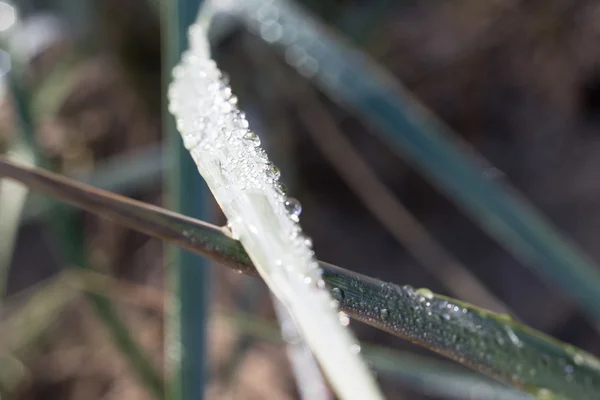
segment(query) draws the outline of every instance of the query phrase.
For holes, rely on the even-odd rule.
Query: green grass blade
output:
[[[28,195],[28,189],[13,182],[0,181],[0,236],[3,240],[0,240],[0,305],[5,294],[8,276],[10,268],[14,246],[18,233],[18,229],[24,205]],[[8,153],[7,157],[29,165],[35,165],[37,161],[37,156],[33,150],[34,136],[33,120],[27,105],[28,97],[17,79],[14,68],[8,75],[8,81],[11,95],[18,119],[19,133],[14,139]]]
[[[168,312],[167,331],[165,347],[168,365],[166,370],[172,375],[167,395],[170,400],[203,399],[207,372],[206,327],[209,299],[209,274],[208,265],[196,254],[179,249],[168,248],[170,262],[168,274],[173,295]],[[205,184],[197,172],[197,168],[188,152],[184,147],[179,134],[176,130],[174,121],[165,104],[164,116],[166,137],[166,153],[174,165],[167,175],[166,189],[169,195],[170,207],[186,215],[198,218],[206,219],[208,205]],[[181,54],[188,46],[188,29],[195,19],[202,1],[198,0],[177,0],[163,4],[166,9],[164,25],[166,29],[165,52],[165,83],[170,82],[170,74],[179,59]],[[162,92],[166,93],[166,86]]]
[[[241,245],[226,234],[226,230],[164,209],[108,192],[80,183],[50,172],[21,165],[0,157],[0,177],[10,178],[20,182],[38,192],[71,204],[95,214],[108,218],[144,233],[164,240],[170,243],[202,255],[212,260],[238,268],[247,274],[254,269]]]
[[[355,318],[421,345],[462,363],[497,379],[521,388],[541,398],[594,399],[600,391],[600,361],[581,350],[565,344],[516,322],[506,315],[492,313],[460,301],[433,294],[427,290],[416,290],[407,285],[402,287],[355,274],[352,279],[346,271],[336,272],[333,266],[325,271],[325,280],[336,294],[342,309]]]
[[[563,238],[549,222],[512,188],[492,182],[485,177],[484,171],[490,167],[487,162],[474,157],[458,139],[450,136],[448,130],[409,95],[391,74],[379,67],[364,54],[351,47],[298,7],[285,0],[243,0],[239,7],[232,8],[248,25],[270,43],[277,44],[285,51],[286,59],[305,76],[312,77],[324,92],[343,105],[353,110],[378,128],[385,139],[397,148],[428,178],[442,189],[492,236],[519,257],[523,262],[570,294],[593,320],[600,320],[600,272],[595,264],[573,244]]]
[[[402,287],[357,274],[326,263],[321,263],[325,280],[333,295],[340,303],[340,309],[354,318],[423,346],[513,386],[521,388],[543,399],[571,399],[576,400],[595,399],[600,391],[600,361],[584,351],[560,342],[511,320],[509,316],[492,313],[453,299],[435,295],[426,290],[417,291],[408,286]],[[133,228],[200,254],[243,273],[257,275],[241,244],[230,237],[224,229],[142,203],[76,183],[51,173],[25,167],[0,159],[0,175],[18,180],[31,188]]]
[[[0,306],[6,293],[8,276],[15,244],[18,234],[21,218],[29,192],[28,188],[16,182],[5,180],[0,180],[0,239],[0,280]],[[7,157],[32,166],[34,160],[33,154],[18,140],[11,149]]]
[[[163,399],[165,390],[162,377],[153,366],[131,335],[127,326],[126,326],[109,299],[99,294],[87,293],[86,295],[90,301],[95,311],[109,331],[115,344],[119,350],[121,354],[125,355],[132,368],[144,385],[152,394],[155,399]]]

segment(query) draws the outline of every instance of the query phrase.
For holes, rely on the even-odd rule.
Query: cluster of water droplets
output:
[[[183,53],[181,62],[173,71],[173,81],[168,92],[169,110],[176,118],[177,128],[181,135],[185,146],[191,154],[228,219],[228,227],[236,239],[240,239],[239,232],[244,230],[258,237],[264,234],[259,227],[242,218],[237,201],[248,196],[265,200],[277,217],[280,243],[285,243],[285,251],[280,252],[281,257],[270,261],[271,267],[293,287],[306,286],[324,307],[337,312],[338,301],[332,300],[325,287],[321,270],[312,250],[312,240],[303,234],[298,222],[302,209],[299,201],[286,195],[286,188],[280,181],[280,171],[268,158],[266,152],[260,147],[261,141],[257,134],[251,129],[244,113],[238,109],[238,99],[233,95],[226,76],[220,71],[210,56],[210,48],[203,25],[193,25],[190,30],[190,50]],[[357,354],[361,348],[352,337],[348,350],[351,354]],[[349,323],[349,317],[343,313],[339,315],[339,323],[346,327]]]
[[[230,218],[229,226],[235,236],[237,223],[243,223],[233,215],[228,215],[226,204],[246,193],[256,193],[264,196],[278,215],[282,217],[280,224],[287,241],[291,242],[296,266],[305,265],[309,267],[298,272],[304,282],[324,287],[318,264],[314,259],[311,239],[305,236],[298,224],[302,208],[300,202],[293,198],[286,197],[286,188],[280,181],[280,170],[270,162],[257,134],[251,129],[244,113],[237,108],[238,99],[233,95],[227,79],[210,57],[210,49],[203,26],[193,26],[190,31],[191,49],[183,54],[182,61],[173,71],[174,80],[169,90],[169,109],[176,117],[177,127],[182,136],[185,146],[197,161],[210,162],[217,167],[208,172],[221,174],[217,179],[207,180],[226,215]],[[286,264],[286,260],[280,260],[279,264]],[[298,257],[302,258],[302,262],[298,262]],[[200,171],[204,174],[208,171]]]
[[[457,360],[523,385],[543,386],[559,376],[567,383],[578,385],[582,394],[588,393],[600,386],[597,377],[600,372],[600,365],[597,360],[578,349],[572,348],[561,349],[554,355],[530,333],[514,326],[512,318],[505,314],[496,314],[468,307],[460,303],[435,296],[429,289],[415,289],[409,285],[401,286],[385,283],[374,285],[355,279],[348,286],[332,288],[332,295],[341,305],[343,310],[351,314],[359,315],[380,326],[426,346],[440,350]],[[540,396],[546,393],[553,394],[554,390],[541,388]]]

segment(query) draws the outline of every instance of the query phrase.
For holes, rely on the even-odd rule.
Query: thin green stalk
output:
[[[167,370],[172,375],[167,395],[171,400],[203,399],[207,366],[206,341],[206,326],[209,298],[209,269],[202,259],[193,253],[169,247],[170,259],[168,275],[174,297],[169,301],[165,346],[166,350]],[[165,105],[164,116],[166,137],[166,156],[170,158],[174,165],[167,175],[167,191],[171,208],[189,216],[205,219],[208,213],[208,207],[205,187],[188,152],[183,146],[180,136],[176,130],[173,118],[168,112]],[[183,50],[187,48],[187,31],[198,13],[201,0],[178,0],[171,2],[164,2],[166,19],[165,24],[167,33],[164,42],[166,55],[164,64],[165,84],[169,81],[170,74],[180,57]]]
[[[7,281],[18,231],[22,211],[28,195],[28,188],[8,182],[0,182],[0,216],[0,233],[3,238],[0,242],[0,306],[7,289]],[[16,112],[19,135],[13,139],[8,153],[8,157],[30,165],[36,165],[38,161],[37,155],[34,151],[34,127],[32,115],[28,107],[28,99],[27,92],[22,88],[18,79],[16,67],[12,67],[8,75],[8,84],[12,98],[12,102]],[[10,61],[16,64],[16,59]]]
[[[456,300],[436,295],[427,290],[416,290],[407,286],[402,287],[374,279],[322,262],[323,277],[331,293],[340,302],[340,309],[354,318],[430,349],[506,383],[524,389],[542,399],[571,399],[575,400],[596,399],[600,388],[600,361],[584,351],[556,340],[516,322],[506,315],[492,313]],[[230,237],[225,230],[175,213],[76,183],[48,172],[20,166],[0,158],[0,175],[20,181],[34,190],[39,191],[197,253],[240,272],[256,276],[256,271],[240,243]]]
[[[28,93],[22,85],[17,74],[16,66],[13,67],[8,75],[8,85],[12,96],[13,104],[18,120],[20,137],[24,144],[29,149],[35,149],[35,122],[29,106],[30,99]],[[35,164],[38,165],[40,161],[39,156],[36,152],[32,150]]]
[[[29,192],[28,188],[16,182],[2,180],[0,183],[0,236],[2,239],[0,241],[0,309],[7,290],[7,284],[14,248],[18,235],[22,215]],[[23,142],[20,137],[14,139],[7,155],[7,158],[29,165],[34,165],[35,157],[33,153]]]
[[[9,181],[0,181],[0,239],[0,269],[0,309],[8,287],[7,283],[15,244],[18,236],[21,217],[22,212],[29,192],[28,188],[18,183]]]
[[[304,76],[313,78],[324,92],[343,105],[353,110],[379,128],[384,138],[397,148],[429,179],[441,188],[491,235],[522,260],[525,264],[569,293],[592,319],[600,320],[600,272],[592,260],[574,244],[562,237],[547,219],[506,182],[500,183],[489,180],[483,171],[493,168],[484,160],[467,151],[464,143],[449,135],[448,129],[416,102],[401,86],[393,76],[370,60],[368,56],[353,48],[297,6],[286,0],[243,0],[231,10],[266,41],[277,45],[285,51],[286,60]]]

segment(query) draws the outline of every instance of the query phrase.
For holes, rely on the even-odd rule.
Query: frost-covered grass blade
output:
[[[262,277],[271,290],[288,309],[297,324],[305,342],[312,351],[338,395],[345,399],[382,398],[378,388],[368,369],[359,355],[360,347],[349,331],[341,325],[336,312],[337,304],[328,294],[312,249],[311,240],[304,235],[298,223],[301,208],[297,200],[287,197],[279,180],[279,171],[270,162],[265,152],[260,146],[260,139],[251,129],[243,113],[238,110],[236,98],[211,57],[205,26],[200,22],[190,28],[190,49],[184,53],[181,63],[173,70],[174,79],[169,91],[169,109],[174,115],[185,145],[228,220],[232,231],[242,244]]]

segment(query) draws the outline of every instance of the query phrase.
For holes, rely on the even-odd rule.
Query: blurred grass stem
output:
[[[170,376],[167,397],[171,400],[203,399],[207,374],[206,329],[206,318],[209,300],[209,270],[204,260],[194,254],[184,250],[174,248],[168,244],[166,250],[172,260],[166,273],[172,295],[167,301],[167,312],[165,346],[167,364],[166,369]],[[208,207],[205,187],[188,152],[184,147],[179,134],[175,128],[174,119],[166,109],[166,101],[163,110],[167,165],[173,163],[166,176],[166,189],[169,207],[188,216],[207,219]],[[164,51],[164,80],[163,93],[166,93],[166,85],[171,79],[171,71],[180,58],[182,51],[188,47],[188,28],[194,21],[202,4],[202,0],[176,0],[162,3],[166,33],[163,41]]]

